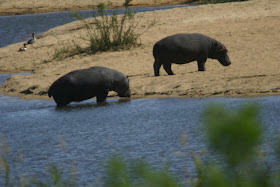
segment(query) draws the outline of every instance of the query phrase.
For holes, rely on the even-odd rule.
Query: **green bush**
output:
[[[126,0],[124,4],[125,8],[125,13],[121,15],[118,15],[118,9],[112,9],[112,15],[108,15],[105,7],[105,3],[100,3],[97,8],[98,8],[97,13],[93,10],[93,21],[84,20],[81,15],[76,12],[73,12],[72,15],[75,19],[82,21],[87,31],[87,37],[83,39],[90,41],[89,42],[89,46],[84,48],[78,46],[67,48],[71,50],[56,50],[59,52],[55,54],[54,58],[63,58],[74,55],[83,53],[87,53],[94,54],[98,52],[107,51],[113,51],[127,49],[131,48],[131,47],[140,45],[139,38],[140,36],[155,24],[155,19],[148,23],[147,27],[144,31],[140,32],[136,31],[142,17],[141,15],[137,16],[135,12],[132,12],[129,8],[129,3],[133,0]],[[109,2],[107,6],[112,8],[112,4]]]
[[[212,150],[218,152],[223,155],[227,163],[232,166],[236,166],[249,161],[253,158],[256,153],[256,149],[260,142],[262,129],[258,119],[256,116],[258,115],[258,111],[256,107],[251,105],[240,109],[236,111],[228,110],[221,106],[213,106],[205,112],[205,116],[206,132],[208,140],[209,145]]]
[[[260,150],[260,145],[262,138],[262,132],[263,130],[258,118],[258,110],[256,105],[249,105],[239,109],[240,110],[230,110],[218,105],[213,105],[205,113],[206,136],[210,151],[214,153],[218,153],[222,161],[216,162],[209,160],[206,162],[201,161],[198,157],[195,158],[195,162],[197,167],[198,179],[194,184],[194,186],[201,187],[205,186],[210,187],[255,187],[278,186],[280,185],[279,172],[272,172],[267,165],[263,158],[258,157]]]

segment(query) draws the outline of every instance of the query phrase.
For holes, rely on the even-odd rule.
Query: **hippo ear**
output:
[[[217,43],[215,44],[217,52],[225,52],[223,51],[227,52],[226,48],[221,44],[219,43]]]
[[[126,75],[125,76],[129,83],[130,79],[129,81],[129,77],[130,76]]]
[[[222,51],[223,48],[222,45],[221,45],[217,43],[216,46],[219,51]]]
[[[128,82],[129,84],[130,81],[128,75],[126,75],[126,79]]]

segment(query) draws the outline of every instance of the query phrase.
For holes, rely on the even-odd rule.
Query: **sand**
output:
[[[7,15],[16,15],[27,14],[44,13],[48,12],[67,11],[79,10],[90,9],[97,6],[101,2],[108,2],[105,0],[50,0],[0,0],[0,16]],[[198,0],[134,0],[129,4],[132,6],[155,6],[175,4],[189,3]],[[110,1],[114,7],[122,7],[125,0],[110,0]]]
[[[152,19],[157,18],[157,23],[140,37],[142,46],[123,51],[107,52],[91,55],[78,55],[61,60],[53,60],[54,51],[73,44],[72,40],[79,44],[85,42],[79,37],[85,37],[87,33],[80,22],[75,22],[54,28],[42,34],[33,46],[28,46],[28,50],[24,52],[17,52],[22,43],[13,44],[0,49],[0,73],[31,72],[34,73],[26,76],[20,75],[13,76],[0,87],[0,92],[12,96],[19,96],[26,99],[47,98],[47,92],[49,87],[56,79],[73,70],[95,66],[103,66],[118,70],[129,76],[132,93],[132,98],[151,97],[200,97],[223,96],[235,97],[240,96],[263,96],[280,94],[280,66],[279,62],[280,56],[280,0],[252,0],[251,1],[199,6],[149,12],[145,13],[139,26],[139,32],[144,30]],[[221,42],[227,47],[229,56],[232,62],[230,66],[224,67],[216,60],[207,59],[205,72],[198,72],[197,63],[193,62],[182,65],[172,65],[172,69],[175,75],[170,76],[161,68],[161,76],[157,77],[153,75],[153,60],[152,49],[154,44],[162,38],[177,33],[201,33],[209,36]],[[110,92],[110,96],[116,96],[115,92]]]

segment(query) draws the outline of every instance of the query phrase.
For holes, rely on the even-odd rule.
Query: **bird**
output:
[[[35,33],[34,31],[32,34],[32,39],[29,40],[28,39],[27,44],[31,44],[35,43],[36,40]]]
[[[27,46],[26,48],[27,43],[23,43],[23,45],[24,47],[19,48],[18,52],[27,51]]]

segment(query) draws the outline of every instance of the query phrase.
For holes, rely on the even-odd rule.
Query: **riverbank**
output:
[[[47,0],[49,1],[41,0],[35,0],[31,1],[21,0],[0,0],[0,16],[14,15],[31,14],[46,13],[53,12],[68,11],[87,10],[97,6],[101,2],[105,2],[101,0],[66,0],[68,1],[60,0]],[[192,3],[198,0],[141,0],[134,0],[130,3],[132,7],[155,6],[172,5],[179,4]],[[123,1],[117,0],[110,0],[114,8],[115,7],[123,7],[124,0]]]
[[[108,52],[91,55],[74,56],[63,60],[53,60],[54,51],[73,44],[73,40],[82,46],[84,41],[79,38],[86,36],[86,31],[80,22],[75,22],[52,29],[42,34],[33,46],[28,46],[28,50],[24,52],[17,52],[22,43],[14,44],[0,49],[0,73],[33,72],[32,76],[15,75],[0,87],[0,92],[7,95],[16,96],[29,99],[38,98],[47,98],[47,92],[50,85],[59,77],[73,70],[95,66],[103,66],[118,70],[129,76],[133,98],[146,97],[199,97],[222,96],[249,96],[280,95],[279,51],[280,47],[280,2],[276,0],[251,0],[251,1],[189,7],[149,12],[145,13],[139,25],[139,31],[144,30],[148,21],[158,18],[157,24],[141,36],[141,46],[124,51]],[[166,36],[177,33],[202,33],[216,39],[221,42],[227,47],[232,64],[227,67],[222,66],[217,60],[208,59],[206,63],[206,72],[198,72],[196,62],[182,65],[172,65],[172,70],[176,75],[169,77],[161,67],[161,76],[153,77],[153,60],[152,50],[154,43]]]

